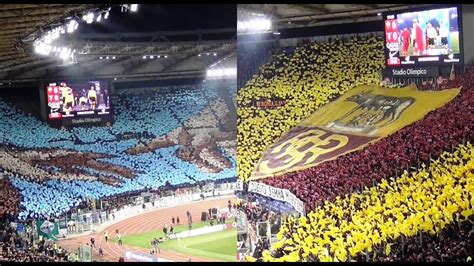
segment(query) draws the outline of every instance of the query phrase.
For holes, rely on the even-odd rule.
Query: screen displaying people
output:
[[[398,14],[396,18],[398,28],[400,47],[400,56],[424,56],[445,55],[453,53],[456,54],[460,53],[459,42],[458,16],[456,7],[448,8]]]
[[[109,103],[109,97],[107,91],[106,85],[100,82],[95,81],[93,82],[89,82],[85,84],[68,84],[64,82],[59,83],[59,87],[61,98],[60,105],[61,103],[61,112],[65,115],[71,115],[71,113],[76,112],[96,110],[106,110],[110,108]]]
[[[47,88],[48,98],[48,105],[52,114],[50,115],[50,119],[57,119],[63,117],[75,117],[79,115],[104,114],[109,114],[110,107],[109,102],[108,86],[107,82],[102,81],[78,82],[66,82],[62,81],[55,83],[50,83]]]

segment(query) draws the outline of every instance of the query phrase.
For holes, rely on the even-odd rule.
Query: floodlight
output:
[[[89,12],[86,16],[86,22],[87,24],[91,24],[94,20],[94,14],[91,12]]]

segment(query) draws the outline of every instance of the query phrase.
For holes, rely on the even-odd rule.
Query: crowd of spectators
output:
[[[243,87],[248,80],[258,69],[274,49],[274,43],[272,39],[271,41],[249,42],[239,42],[237,45],[237,58],[238,84],[237,84],[239,88]]]
[[[28,237],[21,236],[16,230],[9,225],[3,223],[0,232],[0,243],[1,249],[0,258],[0,262],[65,262],[70,261],[67,251],[55,243],[42,239],[36,242],[32,242]]]
[[[402,242],[395,242],[390,249],[394,251],[387,254],[380,249],[376,254],[369,254],[368,257],[384,262],[394,262],[398,261],[411,262],[467,262],[472,261],[474,246],[474,231],[473,227],[474,221],[474,216],[472,219],[467,221],[462,221],[457,224],[452,224],[440,231],[438,235],[433,235],[423,234],[422,237],[414,237],[408,238]],[[366,256],[362,256],[357,259],[362,262]]]
[[[209,180],[215,181],[235,178],[235,155],[230,152],[232,144],[207,148],[202,145],[200,157],[205,161],[218,165],[224,170],[213,173],[206,172],[197,164],[191,160],[185,162],[185,156],[180,156],[181,145],[177,144],[139,154],[129,154],[130,149],[160,136],[164,136],[182,127],[194,129],[193,136],[203,137],[222,125],[216,123],[231,124],[221,120],[225,106],[219,96],[219,89],[235,93],[235,84],[209,82],[204,85],[142,89],[138,90],[120,90],[111,99],[114,109],[115,123],[110,127],[99,126],[77,127],[62,130],[54,128],[32,116],[23,113],[10,103],[0,100],[0,144],[4,147],[0,151],[0,166],[3,175],[20,194],[22,208],[17,215],[24,220],[45,217],[56,217],[72,209],[77,209],[85,200],[111,197],[133,191],[142,191],[166,186],[193,185],[199,182]],[[226,163],[222,165],[215,158],[225,156]],[[208,119],[212,115],[214,127],[210,126]],[[197,145],[198,139],[194,138],[190,145]],[[15,202],[15,196],[8,199]],[[12,201],[11,206],[19,206]]]
[[[245,195],[245,200],[240,201],[235,205],[238,211],[245,215],[247,223],[247,232],[249,227],[257,236],[255,247],[251,255],[251,257],[260,259],[263,251],[269,249],[271,244],[271,236],[277,233],[281,225],[281,221],[286,219],[287,214],[283,213],[277,213],[256,203],[257,197],[250,193]],[[249,237],[249,232],[246,237]]]
[[[20,196],[18,192],[10,183],[8,179],[2,177],[0,180],[0,218],[7,217],[16,217],[20,210]]]
[[[370,186],[374,183],[391,176],[398,176],[402,170],[411,167],[418,166],[423,162],[429,162],[430,158],[437,158],[443,150],[449,150],[461,143],[473,140],[474,120],[473,110],[474,102],[474,67],[471,67],[466,73],[451,83],[451,87],[462,87],[459,95],[446,105],[429,113],[422,119],[375,143],[369,145],[363,149],[341,156],[334,160],[325,162],[305,170],[268,178],[262,181],[269,185],[290,190],[299,198],[304,201],[308,210],[314,209],[322,201],[346,194],[365,186]]]
[[[300,219],[289,219],[279,232],[279,242],[272,246],[273,252],[266,251],[258,258],[268,261],[349,261],[353,260],[414,261],[466,261],[472,256],[473,232],[468,225],[473,219],[472,207],[473,189],[471,179],[474,154],[471,144],[461,145],[473,141],[474,109],[474,67],[469,67],[464,74],[451,81],[441,78],[431,83],[427,81],[418,85],[420,90],[440,90],[457,87],[462,88],[458,96],[443,107],[431,112],[424,118],[365,148],[342,156],[309,169],[262,180],[265,184],[289,190],[304,202],[310,213]],[[312,44],[297,48],[293,56],[278,55],[274,62],[263,66],[260,71],[238,94],[239,109],[238,118],[238,151],[239,177],[246,180],[264,149],[282,134],[320,106],[360,83],[361,76],[376,72],[383,66],[383,50],[376,46],[382,42],[373,38],[372,53],[365,53],[362,59],[357,59],[361,48],[368,45],[361,43],[345,47],[344,43],[336,40],[325,45],[332,48],[325,52],[322,44]],[[270,110],[259,110],[249,104],[253,99],[285,99],[287,103],[284,107]],[[344,62],[337,57],[349,53],[354,53],[356,62]],[[359,66],[367,71],[354,78],[352,71],[353,65]],[[319,83],[322,79],[327,84],[335,84],[335,90],[328,85],[318,92]],[[365,84],[377,84],[380,80],[376,73],[370,81],[364,80]],[[413,245],[421,238],[422,246]],[[414,169],[418,170],[410,175],[406,172]],[[312,63],[317,71],[310,71]],[[324,60],[312,62],[314,58]]]
[[[237,136],[238,177],[247,180],[254,166],[261,156],[263,151],[285,132],[300,122],[319,107],[327,103],[355,86],[365,84],[380,84],[380,70],[384,65],[383,40],[375,36],[365,37],[359,36],[344,40],[338,39],[320,43],[316,42],[308,43],[298,47],[290,54],[285,51],[274,56],[274,60],[262,66],[259,71],[243,88],[239,89],[237,96],[238,109],[237,114],[238,131]],[[279,108],[269,109],[260,109],[250,104],[256,100],[275,99],[285,100],[285,105]]]
[[[333,201],[326,201],[307,215],[298,219],[288,218],[278,234],[278,242],[272,246],[273,252],[265,251],[262,255],[264,261],[342,261],[359,260],[442,261],[467,261],[472,254],[474,242],[472,227],[474,220],[474,211],[472,207],[474,196],[474,186],[472,173],[474,164],[474,146],[469,143],[457,147],[454,152],[444,152],[428,166],[423,165],[417,170],[411,173],[405,172],[398,178],[383,179],[380,184],[362,191],[338,197]]]

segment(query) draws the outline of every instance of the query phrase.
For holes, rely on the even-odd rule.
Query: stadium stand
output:
[[[376,256],[381,253],[383,257],[389,257],[392,251],[391,246],[398,243],[394,252],[402,257],[393,256],[391,260],[414,261],[427,259],[442,261],[448,251],[450,261],[466,261],[467,257],[472,254],[472,231],[462,236],[465,231],[465,221],[474,222],[474,211],[471,206],[473,197],[472,168],[474,161],[474,149],[471,143],[461,145],[453,152],[443,152],[438,160],[434,161],[428,166],[423,165],[413,173],[404,172],[399,178],[384,179],[379,185],[364,190],[360,193],[347,194],[343,197],[337,197],[335,201],[327,201],[308,215],[297,220],[290,218],[279,233],[280,241],[272,246],[275,250],[272,257],[268,251],[263,253],[264,260],[289,261],[346,261],[354,258],[366,251],[365,261],[375,260]],[[454,232],[444,234],[447,238],[452,237],[452,241],[448,241],[441,235],[436,235],[443,229]],[[442,245],[443,249],[436,253],[436,247]],[[425,234],[429,236],[427,241],[423,241]],[[429,250],[423,250],[426,245]],[[460,237],[453,237],[454,233]],[[433,242],[437,237],[438,241]]]
[[[27,239],[23,238],[11,227],[0,229],[0,239],[1,237],[0,245],[2,249],[2,253],[0,253],[0,262],[65,262],[72,261],[73,258],[62,248],[54,243],[43,239],[35,243],[31,242]]]
[[[269,41],[263,42],[251,42],[247,43],[245,42],[239,43],[238,48],[239,51],[237,60],[238,64],[238,78],[239,76],[238,85],[239,88],[243,87],[248,80],[252,77],[262,63],[270,57],[270,52],[274,47],[273,41]]]
[[[299,123],[304,118],[323,105],[355,86],[363,84],[378,84],[380,80],[380,70],[384,64],[382,48],[383,44],[381,37],[373,36],[353,36],[347,40],[338,39],[320,43],[315,42],[296,47],[293,52],[289,49],[284,49],[282,53],[275,56],[273,61],[261,67],[258,73],[243,88],[239,89],[237,97],[238,108],[238,177],[247,180],[255,164],[259,159],[263,151],[286,131]],[[286,101],[285,107],[263,110],[252,106],[252,101],[262,99],[272,99],[278,98]]]
[[[472,134],[474,97],[473,88],[474,67],[468,67],[464,74],[449,82],[438,86],[422,83],[421,90],[442,90],[447,88],[462,87],[459,95],[446,105],[427,114],[424,118],[361,150],[350,153],[308,169],[260,180],[265,184],[287,189],[304,201],[309,214],[300,218],[289,218],[279,232],[278,241],[271,248],[254,257],[266,261],[470,261],[472,254],[474,233],[472,229],[473,220],[472,169],[473,163]],[[241,121],[257,121],[253,116],[267,111],[260,110],[252,112],[247,111]],[[252,163],[246,168],[238,171],[251,171]],[[254,124],[265,127],[269,125],[261,123]],[[249,138],[251,133],[240,138]]]
[[[216,143],[207,140],[206,136],[215,131],[222,135],[235,133],[235,129],[225,127],[230,125],[226,112],[226,107],[217,95],[216,88],[209,88],[213,84],[209,83],[206,87],[156,88],[141,90],[121,90],[111,99],[115,107],[116,121],[111,127],[87,127],[62,130],[53,128],[42,122],[15,109],[14,105],[0,100],[1,129],[2,133],[0,141],[6,148],[1,151],[3,175],[21,194],[21,209],[19,219],[46,217],[57,217],[89,198],[96,199],[129,192],[155,188],[167,185],[195,184],[207,180],[219,180],[235,178],[235,165],[232,147],[236,143],[228,140]],[[191,132],[186,136],[190,142],[181,142],[179,135],[177,141],[166,146],[154,148],[138,154],[132,154],[129,150],[162,135],[171,140],[170,133],[184,128],[184,132]],[[192,152],[187,156],[180,156],[183,149]],[[236,86],[228,85],[219,89],[232,90]],[[191,153],[196,150],[202,152],[197,154]],[[96,161],[91,159],[101,158]]]
[[[15,217],[19,212],[20,201],[20,197],[18,192],[10,183],[8,179],[2,178],[0,181],[0,191],[3,191],[0,195],[0,219]]]
[[[370,186],[374,181],[379,182],[383,179],[390,176],[397,176],[401,169],[407,169],[412,166],[418,166],[422,162],[427,162],[432,158],[437,158],[442,152],[472,139],[472,132],[474,124],[474,118],[472,114],[474,103],[474,98],[472,78],[474,74],[474,67],[452,83],[450,87],[462,87],[460,94],[452,101],[443,107],[431,112],[423,119],[394,133],[390,136],[362,149],[321,164],[313,168],[263,180],[264,183],[281,188],[286,188],[293,192],[306,203],[307,209],[312,209],[323,201],[341,196],[363,186]],[[338,178],[333,180],[334,173],[337,173]]]

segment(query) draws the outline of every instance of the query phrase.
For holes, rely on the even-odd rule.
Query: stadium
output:
[[[239,180],[237,195],[241,201],[237,207],[238,256],[240,261],[287,262],[470,262],[474,255],[474,147],[474,73],[473,36],[470,30],[474,24],[474,10],[472,5],[325,4],[238,5],[237,42],[238,72],[237,109],[237,169]]]
[[[1,177],[0,212],[1,222],[0,233],[2,249],[0,261],[33,262],[82,261],[236,261],[235,189],[236,182],[236,5],[205,5],[71,4],[1,4],[0,15],[3,25],[0,35],[0,161]],[[213,245],[217,240],[221,245]]]

